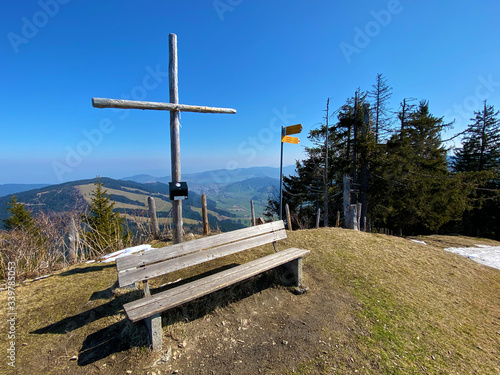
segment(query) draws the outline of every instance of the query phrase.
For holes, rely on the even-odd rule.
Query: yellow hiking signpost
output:
[[[282,171],[283,165],[283,143],[299,144],[300,140],[298,137],[292,137],[288,135],[297,134],[302,131],[302,124],[297,124],[286,127],[282,126],[281,141],[281,151],[280,174],[280,190],[279,213],[279,220],[282,220],[282,200],[283,196],[282,191],[282,184],[283,186],[282,179],[283,175]],[[287,223],[289,230],[291,227],[291,223]]]
[[[298,125],[294,125],[286,127],[285,128],[285,135],[289,135],[296,134],[300,133],[302,130],[302,125],[300,124],[296,124]]]
[[[299,144],[300,141],[299,138],[295,137],[286,136],[282,136],[282,140],[281,141],[282,143],[286,143]]]

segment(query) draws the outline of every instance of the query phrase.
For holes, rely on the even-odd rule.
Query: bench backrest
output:
[[[118,273],[118,282],[120,287],[137,282],[146,280],[188,267],[245,250],[286,238],[283,220],[274,222],[198,239],[137,254],[133,254],[122,258],[118,258],[116,262]]]

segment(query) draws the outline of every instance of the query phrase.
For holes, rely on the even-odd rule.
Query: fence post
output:
[[[207,203],[206,194],[203,193],[201,196],[202,208],[203,229],[204,234],[207,235],[210,233],[209,223],[208,222],[208,218]]]
[[[251,224],[252,226],[256,226],[255,212],[254,207],[253,199],[250,200],[251,210]]]
[[[316,224],[316,229],[320,228],[319,227],[320,220],[321,210],[319,207],[317,211]]]
[[[154,239],[158,240],[160,236],[159,235],[159,226],[157,218],[156,213],[155,201],[153,197],[148,197],[148,201],[149,213],[151,219],[153,235]]]
[[[287,219],[287,224],[288,230],[292,231],[292,225],[290,211],[288,203],[285,206],[286,215]]]
[[[72,264],[76,261],[78,249],[79,237],[76,227],[75,219],[71,218],[70,226],[69,231],[69,240],[68,257],[68,261],[71,265]]]
[[[362,203],[357,202],[359,203],[356,203],[356,208],[357,210],[356,215],[357,230],[360,231],[361,229],[361,221]]]
[[[337,211],[336,227],[338,228],[340,225],[340,211]]]

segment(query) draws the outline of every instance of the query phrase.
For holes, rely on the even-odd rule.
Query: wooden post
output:
[[[340,211],[337,211],[336,227],[338,228],[340,225]]]
[[[356,206],[356,218],[357,230],[361,230],[361,217],[362,205],[361,203],[357,203]]]
[[[171,160],[172,182],[174,183],[182,181],[181,180],[180,147],[180,134],[179,130],[180,126],[179,118],[180,112],[177,110],[173,111],[170,111],[170,129],[171,151]],[[179,104],[178,89],[178,69],[177,46],[177,36],[174,34],[169,34],[169,91],[170,103]],[[172,204],[173,216],[174,243],[181,243],[183,239],[182,200],[173,200]]]
[[[160,236],[159,233],[159,225],[156,213],[155,201],[153,197],[148,197],[148,204],[150,219],[151,219],[153,235],[154,239],[158,240]]]
[[[292,231],[292,223],[291,218],[290,211],[288,203],[285,206],[286,215],[287,219],[287,224],[288,230]]]
[[[357,208],[358,208],[357,204],[353,204],[349,207],[351,207],[350,213],[351,217],[350,219],[352,224],[351,223],[351,228],[348,229],[358,230],[359,227],[358,222],[358,212]]]
[[[203,231],[205,235],[207,235],[211,232],[210,231],[208,220],[208,216],[207,205],[206,194],[203,193],[201,196],[202,211],[203,227]]]
[[[290,264],[289,269],[293,276],[293,286],[300,287],[302,286],[303,273],[302,270],[302,258],[298,258],[289,263]]]
[[[344,227],[350,229],[351,229],[350,218],[350,200],[351,202],[350,195],[350,179],[349,175],[345,174],[343,178],[343,199],[344,221]]]
[[[71,218],[70,226],[69,231],[69,238],[68,257],[68,261],[71,265],[72,264],[76,261],[78,249],[79,240],[79,236],[77,230],[75,220],[74,218]]]
[[[318,229],[320,224],[321,209],[319,207],[317,211],[316,224],[316,229]]]
[[[151,316],[145,319],[144,320],[146,325],[148,329],[150,342],[153,351],[160,351],[162,348],[162,327],[161,314],[159,313]],[[143,281],[143,292],[145,297],[151,296],[148,281]]]
[[[251,210],[251,226],[255,226],[257,225],[256,222],[254,207],[254,204],[252,199],[250,200]]]

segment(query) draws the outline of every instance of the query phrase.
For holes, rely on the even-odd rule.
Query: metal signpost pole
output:
[[[285,135],[285,127],[283,126],[282,125],[281,132],[282,137],[280,137],[281,148],[280,175],[280,192],[279,211],[279,220],[282,220],[282,195],[282,186],[283,174],[282,170],[283,166],[283,142],[281,138]]]

